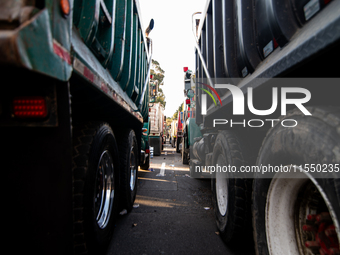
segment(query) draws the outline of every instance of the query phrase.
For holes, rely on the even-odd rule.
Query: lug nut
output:
[[[310,214],[308,215],[307,216],[307,220],[311,221],[315,221],[317,216],[318,215]]]

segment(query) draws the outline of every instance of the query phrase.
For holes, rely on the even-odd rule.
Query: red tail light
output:
[[[13,109],[14,115],[15,117],[24,118],[43,118],[47,116],[47,112],[46,101],[44,97],[18,97],[13,99]]]
[[[149,148],[148,150],[147,148],[145,152],[147,153],[145,154],[147,154],[151,153],[150,152]]]

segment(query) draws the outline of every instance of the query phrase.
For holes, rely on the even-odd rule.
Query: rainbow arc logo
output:
[[[204,83],[198,82],[196,82],[203,85],[211,90],[217,97],[219,101],[221,106],[222,106],[222,102],[220,97],[215,89],[209,85]],[[214,102],[215,106],[217,106],[217,103],[212,93],[208,91],[209,90],[202,88],[198,88],[205,92],[211,97]]]

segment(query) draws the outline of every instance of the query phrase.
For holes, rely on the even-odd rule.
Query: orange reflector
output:
[[[70,7],[69,0],[60,0],[60,4],[61,10],[64,15],[68,15],[70,12]]]
[[[47,112],[46,101],[44,97],[18,97],[13,99],[13,109],[14,115],[15,117],[24,118],[43,118],[47,116]]]

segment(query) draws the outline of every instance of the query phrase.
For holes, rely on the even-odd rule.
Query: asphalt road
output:
[[[151,160],[149,171],[140,170],[139,173],[137,197],[135,203],[135,207],[131,213],[119,217],[112,240],[107,255],[120,254],[118,255],[131,254],[151,255],[156,254],[217,254],[240,255],[253,255],[252,247],[246,244],[242,251],[229,249],[222,241],[217,230],[211,202],[211,196],[210,181],[194,179],[189,177],[189,167],[181,163],[180,154],[175,152],[175,149],[168,144],[166,144],[161,156],[154,156]]]

